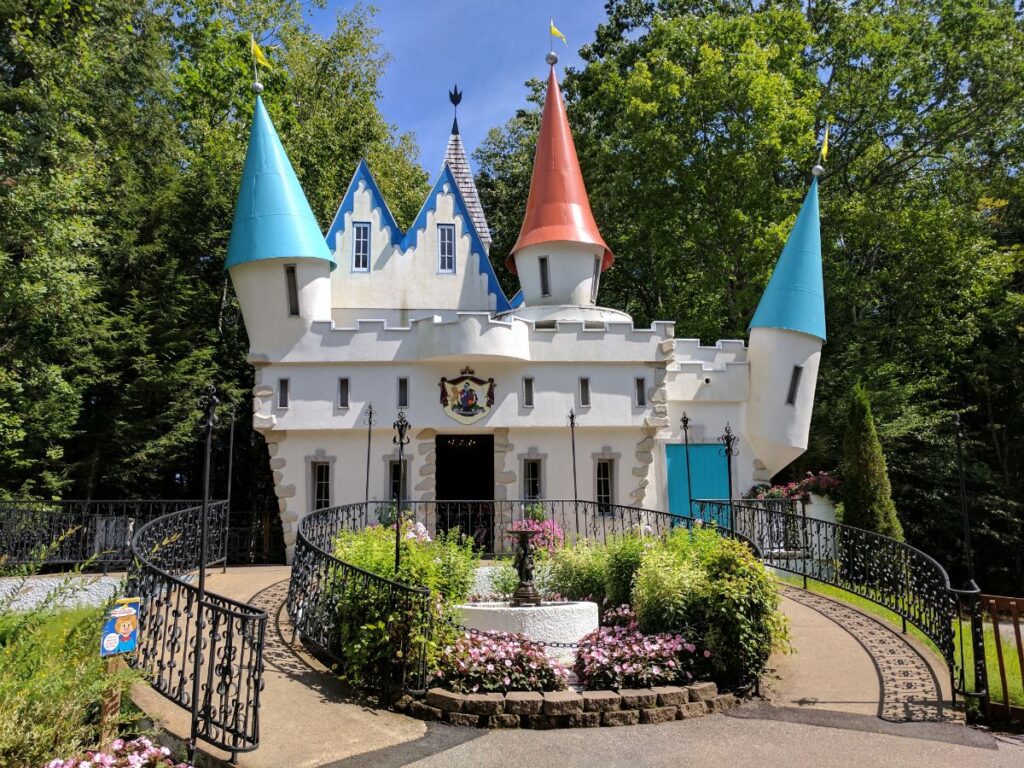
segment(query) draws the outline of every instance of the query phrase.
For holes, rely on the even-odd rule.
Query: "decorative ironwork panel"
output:
[[[199,562],[202,505],[165,515],[139,527],[131,543],[135,560],[128,586],[129,593],[141,596],[139,649],[132,663],[144,672],[153,688],[180,706],[191,710],[194,675],[199,674],[198,737],[217,747],[233,752],[251,751],[259,745],[259,698],[263,683],[263,653],[267,613],[248,605],[207,592],[202,602],[188,575],[197,569]],[[212,502],[208,508],[208,566],[224,561],[227,553],[228,502]],[[197,650],[201,655],[198,668],[195,663]]]

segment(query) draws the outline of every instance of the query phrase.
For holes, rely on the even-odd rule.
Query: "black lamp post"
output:
[[[689,433],[690,419],[684,410],[681,419],[681,424],[684,436],[686,476],[687,480],[688,501],[687,512],[688,517],[693,517],[693,494],[691,472],[690,454]]]
[[[396,432],[393,442],[398,448],[399,458],[399,478],[398,501],[395,524],[396,529],[395,546],[395,573],[398,574],[400,563],[400,551],[403,493],[404,485],[404,448],[410,441],[406,434],[411,426],[407,420],[403,411],[399,411],[398,419],[392,424]]]
[[[959,483],[959,488],[965,552],[967,567],[968,580],[972,582],[974,578],[973,563],[973,557],[970,532],[970,527],[963,462],[962,442],[963,433],[960,415],[956,414],[954,418],[956,453]]]
[[[225,512],[223,524],[223,533],[225,545],[225,554],[222,566],[222,573],[226,573],[227,561],[227,546],[229,531],[229,521],[231,505],[231,498],[233,478],[233,458],[235,435],[236,411],[236,404],[232,403],[231,408],[231,419],[229,437],[226,496],[227,508]]]
[[[196,603],[197,626],[193,654],[193,667],[191,701],[191,723],[188,749],[191,760],[195,755],[200,708],[199,702],[205,621],[204,617],[206,565],[208,542],[208,518],[211,446],[213,429],[220,423],[215,412],[219,401],[216,395],[216,388],[211,384],[206,389],[204,395],[198,399],[197,405],[203,412],[198,424],[205,429],[203,488],[202,504],[200,518],[200,541]]]
[[[365,501],[366,507],[365,514],[369,516],[369,482],[371,458],[372,430],[375,423],[375,418],[376,414],[372,402],[369,403],[363,420],[367,427],[367,446],[366,459],[365,482]]]
[[[571,408],[568,415],[568,421],[570,427],[571,439],[572,470],[574,494],[574,504],[576,524],[576,536],[580,537],[579,512],[579,500],[577,470],[576,455],[575,432],[577,418],[573,408]]]
[[[736,446],[738,438],[732,431],[728,421],[723,434],[719,439],[723,444],[727,465],[728,499],[728,511],[729,527],[730,533],[735,533],[734,525],[733,504],[732,459],[732,457],[738,452]]]

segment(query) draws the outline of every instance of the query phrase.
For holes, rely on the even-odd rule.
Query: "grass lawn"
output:
[[[883,619],[898,629],[902,629],[902,621],[899,615],[871,601],[830,585],[808,579],[809,591],[843,602],[866,613]],[[1013,640],[1003,635],[1003,655],[1006,671],[1009,699],[1011,705],[1024,707],[1024,688],[1022,684],[1021,669]],[[984,625],[986,660],[989,692],[993,703],[1003,703],[1003,691],[1000,679],[994,627],[987,620]],[[969,691],[975,689],[973,675],[973,649],[969,641],[969,626],[965,621],[964,630],[968,641],[964,649],[964,660],[966,685]],[[942,655],[934,644],[920,630],[908,623],[907,631],[933,650],[941,659]],[[790,574],[776,574],[779,580],[792,586],[803,587],[802,577]],[[961,638],[958,630],[955,634],[956,658],[960,658]]]

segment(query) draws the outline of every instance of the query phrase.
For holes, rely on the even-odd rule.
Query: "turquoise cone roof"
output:
[[[818,196],[818,183],[815,177],[751,322],[749,328],[761,327],[785,329],[800,332],[826,340],[825,313]]]
[[[318,258],[330,261],[332,269],[337,266],[261,99],[257,96],[246,157],[224,269],[253,261],[269,259]]]

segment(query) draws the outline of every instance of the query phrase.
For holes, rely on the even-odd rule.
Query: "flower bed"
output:
[[[568,671],[548,658],[543,648],[522,634],[506,634],[494,632],[473,632],[464,634],[441,652],[434,676],[449,689],[461,693],[527,691],[552,691],[565,689]]]
[[[192,768],[187,764],[174,761],[168,748],[153,744],[148,738],[142,737],[132,740],[114,739],[108,751],[87,751],[84,756],[52,760],[46,764],[45,768]]]

